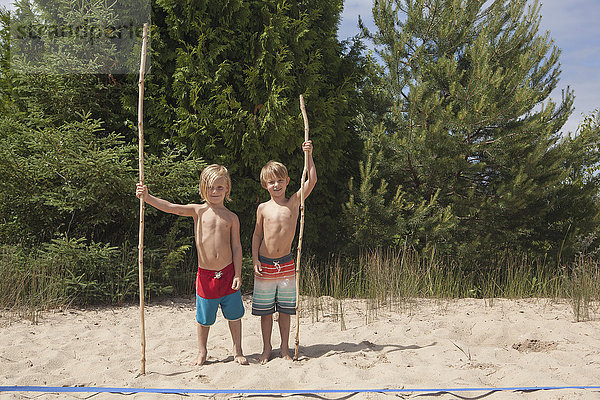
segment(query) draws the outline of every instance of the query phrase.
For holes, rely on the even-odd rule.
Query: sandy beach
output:
[[[140,376],[140,344],[139,311],[137,306],[80,309],[76,308],[44,313],[37,324],[23,320],[10,320],[7,314],[0,317],[0,386],[62,386],[200,389],[291,389],[409,389],[568,386],[600,386],[600,320],[597,313],[591,321],[576,323],[570,302],[541,299],[511,300],[499,299],[427,300],[415,299],[399,306],[387,307],[368,313],[365,300],[344,300],[343,324],[339,316],[328,311],[333,299],[322,299],[324,314],[304,311],[300,320],[300,359],[294,362],[278,358],[279,332],[274,328],[274,358],[264,366],[256,361],[262,349],[259,318],[250,315],[250,298],[245,298],[246,314],[243,319],[243,347],[251,365],[241,366],[232,361],[230,337],[226,322],[220,313],[210,333],[208,344],[209,358],[205,366],[191,366],[198,349],[192,299],[165,300],[147,305],[145,312],[147,350],[146,375]],[[486,392],[385,394],[369,392],[354,394],[318,394],[309,397],[332,399],[426,398],[445,399],[467,398],[512,399],[600,399],[600,389],[560,389],[528,392],[516,391]],[[126,399],[207,398],[212,396],[196,394],[190,396],[141,393],[131,395],[82,393],[0,392],[0,398],[63,398]],[[219,394],[211,398],[283,398],[291,395]],[[294,325],[289,343],[293,349],[295,333]],[[305,398],[309,395],[294,395],[293,398]]]

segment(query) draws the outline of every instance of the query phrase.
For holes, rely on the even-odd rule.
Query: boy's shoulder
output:
[[[202,215],[207,211],[213,208],[206,203],[202,203],[198,204],[193,203],[195,204],[188,204],[188,206],[192,207],[195,211],[198,216]],[[223,211],[219,212],[222,214],[226,214],[229,210],[223,207]]]
[[[258,206],[259,210],[261,208],[263,208],[269,203],[273,201],[271,200],[267,200],[267,201],[259,203]]]
[[[206,205],[204,204],[191,203],[186,205],[188,206],[186,207],[190,207],[194,209],[197,213],[202,211],[202,210],[206,209]]]
[[[199,217],[203,215],[207,210],[212,210],[210,219],[215,217],[225,219],[231,222],[239,220],[237,214],[230,210],[225,206],[219,207],[212,207],[205,203],[201,204],[197,204],[197,213]]]
[[[272,199],[259,204],[257,209],[261,212],[267,212],[272,209],[275,213],[277,209],[284,208],[294,207],[296,204],[293,194],[290,198],[285,198],[284,201],[280,201],[278,202]]]
[[[236,219],[238,218],[236,213],[229,209],[224,205],[222,206],[224,207],[219,207],[218,210],[221,215],[226,217],[227,218],[232,219]]]
[[[225,212],[231,217],[234,218],[238,218],[236,213],[226,207],[224,207]]]
[[[277,206],[276,202],[272,199],[267,200],[259,204],[257,208],[259,211],[267,209],[273,206]]]

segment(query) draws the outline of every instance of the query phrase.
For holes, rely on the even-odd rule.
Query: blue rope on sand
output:
[[[433,394],[463,392],[481,392],[514,391],[528,392],[546,390],[581,389],[585,390],[590,389],[600,389],[600,386],[549,386],[513,387],[463,388],[405,389],[322,389],[305,390],[303,389],[291,390],[233,389],[177,389],[155,388],[129,388],[107,387],[63,387],[41,386],[0,386],[0,392],[36,392],[59,393],[69,392],[106,393],[127,394],[148,393],[171,394],[202,394],[206,395],[223,394],[269,394],[273,395],[324,394],[357,393],[428,393]]]

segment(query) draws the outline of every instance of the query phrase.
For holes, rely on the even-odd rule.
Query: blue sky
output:
[[[574,90],[575,98],[575,110],[563,128],[563,132],[575,132],[580,123],[583,119],[582,114],[588,115],[600,107],[600,23],[600,0],[541,0],[541,18],[540,28],[541,32],[549,31],[555,43],[562,51],[559,61],[562,71],[558,87],[552,94],[553,99],[558,102],[561,98],[562,89],[569,87]],[[369,28],[374,29],[371,14],[372,0],[345,0],[343,13],[338,35],[341,40],[352,36],[358,32],[357,23],[359,14]]]
[[[561,96],[561,90],[569,86],[575,93],[575,110],[563,130],[574,132],[582,120],[582,114],[589,114],[600,107],[600,23],[600,0],[542,0],[541,13],[542,17],[540,30],[549,31],[557,46],[563,50],[560,59],[562,73],[558,88],[552,95],[553,99],[559,100]],[[372,0],[345,0],[344,9],[338,35],[341,40],[355,35],[358,31],[357,24],[359,14],[369,27],[373,28],[371,13]],[[0,6],[8,6],[13,0],[0,0]]]

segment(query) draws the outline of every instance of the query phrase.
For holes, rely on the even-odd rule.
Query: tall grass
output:
[[[583,321],[591,319],[590,311],[592,305],[600,299],[600,263],[596,260],[591,259],[590,257],[580,256],[575,261],[563,274],[569,277],[565,281],[565,287],[566,295],[570,298],[574,314],[577,321]]]
[[[301,293],[306,295],[306,308],[314,318],[329,313],[343,319],[343,298],[360,298],[365,300],[366,309],[365,318],[367,322],[377,317],[377,311],[383,307],[397,310],[409,307],[413,298],[429,298],[446,299],[471,297],[476,298],[539,298],[568,299],[572,304],[576,321],[589,319],[591,306],[600,299],[600,272],[598,259],[587,256],[580,256],[573,262],[560,265],[526,255],[515,255],[508,252],[499,255],[487,265],[478,265],[438,255],[433,251],[422,254],[411,248],[366,251],[356,259],[331,258],[325,263],[319,264],[313,259],[308,260],[301,275]],[[336,300],[320,300],[324,295]]]
[[[12,246],[1,246],[0,251],[0,310],[8,317],[26,318],[36,323],[40,313],[46,310],[65,306],[70,300],[66,292],[66,287],[64,283],[64,275],[56,263],[48,263],[38,254],[26,253],[20,247]]]
[[[126,243],[120,248],[94,243],[87,244],[84,239],[74,239],[60,238],[33,249],[27,249],[17,245],[0,245],[0,312],[11,317],[26,318],[36,322],[39,314],[46,310],[65,307],[74,302],[81,305],[106,303],[119,304],[137,293],[137,265],[133,248]],[[157,283],[150,281],[147,288],[148,294],[152,292]],[[148,276],[152,272],[149,267]]]
[[[302,298],[301,312],[309,314],[313,322],[328,317],[345,329],[344,315],[345,299],[364,299],[366,324],[374,319],[382,308],[393,310],[408,310],[416,298],[450,299],[470,297],[491,299],[498,298],[538,298],[567,299],[571,303],[575,319],[579,321],[592,319],[600,300],[600,263],[597,257],[581,255],[571,262],[556,263],[526,255],[517,255],[507,252],[483,265],[439,255],[434,250],[424,253],[406,248],[366,251],[355,258],[332,256],[323,262],[308,256],[302,263],[300,282]],[[125,243],[121,249],[67,239],[54,242],[41,250],[27,252],[18,246],[0,246],[0,312],[36,321],[41,311],[63,307],[73,302],[80,304],[101,303],[118,303],[137,296],[137,250]],[[160,252],[147,252],[146,294],[187,293],[193,290],[195,268],[166,268],[159,264],[164,255]],[[252,271],[251,260],[246,259],[244,269],[245,293],[251,293]],[[188,264],[194,262],[184,259],[180,264]]]

